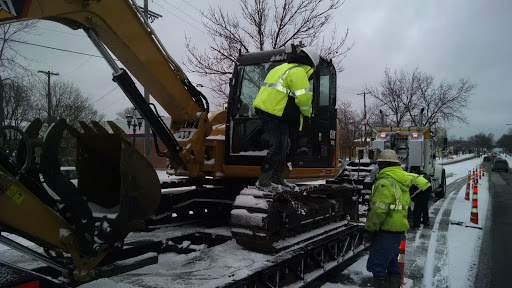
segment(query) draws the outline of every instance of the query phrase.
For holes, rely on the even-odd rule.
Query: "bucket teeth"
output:
[[[79,124],[83,130],[83,133],[86,134],[95,134],[96,132],[95,130],[86,123],[82,121],[79,121]]]
[[[45,137],[38,137],[43,122],[39,119],[35,119],[27,128],[31,139],[39,139],[42,143],[40,166],[38,168],[49,188],[57,194],[73,215],[66,220],[74,226],[80,235],[102,235],[102,241],[109,243],[121,243],[127,234],[139,228],[141,222],[154,214],[159,204],[160,198],[160,183],[155,170],[152,165],[131,143],[122,129],[113,122],[107,122],[112,132],[95,120],[90,123],[79,121],[81,131],[70,125],[63,118],[56,121],[49,129]],[[62,148],[65,143],[73,143],[72,137],[76,139],[76,168],[78,176],[78,187],[65,177],[61,170],[61,162],[58,156],[63,153]],[[90,208],[100,206],[103,211],[109,211],[109,233],[101,233],[96,223],[100,220],[94,216],[94,210]],[[92,244],[89,238],[79,237],[80,245],[86,250],[91,250]],[[73,145],[67,145],[68,150]]]
[[[107,123],[115,135],[117,135],[121,137],[126,140],[129,140],[126,134],[123,130],[122,128],[121,128],[116,124],[112,121],[107,121]]]
[[[106,135],[110,133],[104,128],[106,127],[104,127],[96,121],[91,121],[91,123],[95,129],[97,133]]]

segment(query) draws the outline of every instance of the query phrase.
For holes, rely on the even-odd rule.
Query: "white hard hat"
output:
[[[304,47],[300,48],[300,51],[304,51],[309,57],[312,61],[314,65],[315,66],[311,68],[315,68],[318,64],[320,60],[320,55],[314,48],[310,47]]]
[[[401,163],[398,159],[396,152],[394,150],[386,149],[387,150],[383,150],[379,155],[377,162],[386,162]]]

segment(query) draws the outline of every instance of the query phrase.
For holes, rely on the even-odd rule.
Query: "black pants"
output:
[[[429,212],[428,205],[430,194],[432,193],[432,189],[431,186],[425,190],[421,192],[417,195],[414,198],[415,203],[414,207],[413,216],[413,226],[419,226],[420,222],[424,224],[429,223]]]
[[[262,163],[261,168],[261,172],[267,172],[274,169],[277,166],[278,162],[286,163],[286,157],[289,150],[290,145],[289,134],[289,130],[288,123],[278,117],[269,115],[265,113],[258,116],[263,120],[265,132],[267,133],[269,139],[270,145],[269,149]]]

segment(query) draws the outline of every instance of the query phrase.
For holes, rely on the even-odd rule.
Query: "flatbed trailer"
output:
[[[292,247],[275,254],[269,255],[248,250],[238,245],[231,236],[228,227],[205,227],[197,224],[178,226],[160,227],[152,231],[134,233],[128,236],[121,258],[105,259],[105,264],[95,270],[93,281],[84,285],[104,285],[104,281],[141,287],[196,287],[200,286],[211,287],[305,287],[324,273],[340,266],[350,266],[367,247],[363,240],[364,223],[352,221],[341,221],[311,231],[311,235],[315,234],[319,236],[310,238],[305,235],[287,240],[280,244]],[[30,269],[15,266],[11,263],[4,263],[2,267],[8,267],[0,271],[14,275],[19,275],[16,282],[2,282],[1,287],[12,287],[33,282],[35,286],[23,287],[75,287],[84,283],[64,281],[49,266],[43,265]],[[11,256],[5,258],[16,259]]]

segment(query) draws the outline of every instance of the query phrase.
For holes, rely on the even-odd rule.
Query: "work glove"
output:
[[[364,232],[363,239],[365,243],[371,243],[373,240],[375,236],[375,233],[377,232],[373,231],[365,230]]]

